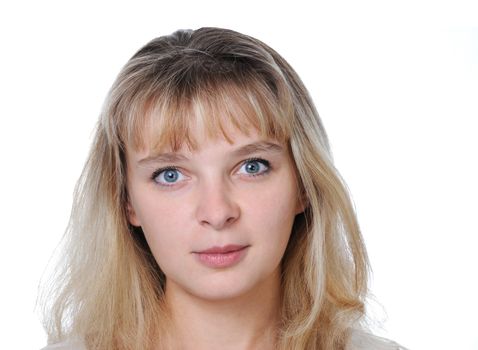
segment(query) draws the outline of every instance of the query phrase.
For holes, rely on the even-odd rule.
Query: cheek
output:
[[[185,208],[181,207],[179,203],[162,200],[160,201],[151,194],[141,197],[141,203],[135,207],[136,213],[140,220],[143,231],[150,248],[161,266],[161,260],[166,259],[173,254],[177,254],[181,247],[185,250],[186,239],[184,233],[188,231],[187,223],[185,219]]]
[[[275,246],[271,242],[278,241],[287,243],[290,235],[292,226],[295,216],[297,200],[296,192],[287,180],[286,183],[279,182],[270,187],[267,191],[264,191],[258,195],[247,198],[247,205],[242,206],[247,209],[246,216],[249,218],[248,225],[252,230],[260,232],[260,236],[269,242],[270,246]]]
[[[164,216],[152,222],[150,222],[142,228],[149,247],[156,261],[164,273],[168,276],[173,271],[182,266],[184,261],[189,257],[191,250],[190,243],[186,236],[183,233],[188,229],[183,225],[170,217]]]
[[[296,185],[292,178],[288,176],[279,178],[260,192],[258,192],[256,198],[250,198],[251,202],[254,203],[255,209],[265,212],[272,222],[276,222],[280,225],[282,221],[286,221],[290,219],[290,217],[295,215],[295,211],[297,202],[297,192],[295,189]]]
[[[144,230],[152,232],[154,228],[163,227],[174,226],[182,221],[179,218],[184,208],[181,208],[181,201],[172,201],[168,198],[158,196],[157,189],[146,186],[137,189],[133,192],[132,201],[134,210]]]

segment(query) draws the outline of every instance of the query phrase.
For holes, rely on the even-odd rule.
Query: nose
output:
[[[236,221],[240,215],[240,208],[237,202],[235,201],[234,196],[227,184],[215,182],[214,184],[204,184],[201,188],[198,194],[198,204],[196,210],[196,217],[200,225],[209,227],[215,230],[220,230],[228,227]]]

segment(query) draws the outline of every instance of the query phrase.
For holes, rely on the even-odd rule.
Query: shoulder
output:
[[[407,349],[393,341],[373,335],[361,330],[355,329],[351,332],[351,336],[347,345],[346,350],[407,350]],[[71,340],[49,345],[40,350],[87,350],[85,344],[80,340]]]
[[[345,350],[408,350],[395,342],[387,339],[376,336],[361,330],[353,330],[348,344]]]
[[[79,340],[69,340],[67,341],[66,341],[54,344],[51,344],[39,350],[87,350],[85,345],[84,345],[83,341]]]

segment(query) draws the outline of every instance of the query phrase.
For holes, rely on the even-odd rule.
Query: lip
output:
[[[234,245],[230,244],[232,245],[221,246],[223,247],[218,246],[214,246],[205,250],[197,252],[195,253],[204,254],[222,254],[237,251],[243,249],[248,246],[244,245]]]
[[[199,262],[208,267],[217,268],[224,268],[233,266],[240,262],[245,256],[249,247],[248,245],[227,245],[222,247],[216,246],[207,249],[202,251],[193,252]]]

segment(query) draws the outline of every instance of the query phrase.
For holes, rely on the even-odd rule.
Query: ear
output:
[[[308,200],[306,195],[303,191],[298,197],[296,205],[296,209],[295,213],[296,215],[301,213],[305,211],[305,209],[308,205]]]
[[[129,222],[132,226],[140,227],[141,225],[141,224],[136,214],[136,213],[129,200],[128,199],[127,208],[127,218]]]

